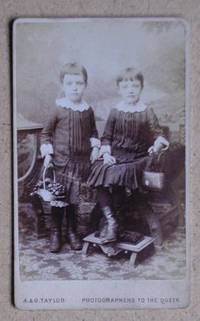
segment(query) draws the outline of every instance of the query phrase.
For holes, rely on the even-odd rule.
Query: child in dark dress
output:
[[[87,72],[84,67],[76,63],[67,63],[62,69],[60,75],[61,82],[65,97],[56,100],[56,106],[52,114],[48,119],[41,134],[41,153],[44,158],[44,166],[48,167],[51,161],[53,162],[56,174],[56,178],[59,183],[65,186],[67,199],[69,204],[67,216],[68,224],[68,235],[72,249],[77,250],[81,249],[81,243],[76,232],[76,227],[77,205],[79,202],[79,198],[81,183],[86,181],[88,177],[91,164],[98,158],[99,154],[100,143],[96,127],[93,109],[83,100],[83,95],[87,85]],[[50,248],[51,252],[59,252],[62,244],[61,240],[63,209],[52,206]]]
[[[111,110],[105,128],[101,141],[100,155],[103,159],[102,161],[98,160],[94,165],[88,180],[88,184],[92,187],[97,188],[98,194],[98,200],[103,214],[107,222],[107,228],[101,236],[103,243],[116,241],[118,228],[112,204],[113,199],[123,200],[125,196],[125,188],[133,192],[141,186],[142,174],[149,159],[149,154],[154,153],[158,153],[162,148],[166,148],[169,144],[164,135],[154,111],[141,101],[140,97],[143,89],[144,83],[143,74],[137,71],[133,68],[127,68],[117,79],[117,85],[121,100],[116,107]]]

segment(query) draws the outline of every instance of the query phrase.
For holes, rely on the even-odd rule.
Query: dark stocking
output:
[[[77,233],[77,207],[73,204],[71,204],[68,209],[67,213],[68,229],[68,236],[70,244],[72,250],[81,250],[82,246],[82,244],[79,237]]]
[[[62,243],[62,234],[61,236],[62,230],[62,226],[63,210],[62,208],[52,207],[51,216],[51,226],[50,245],[50,251],[54,253],[60,251]]]

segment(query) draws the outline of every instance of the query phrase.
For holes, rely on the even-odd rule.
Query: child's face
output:
[[[68,99],[74,103],[79,103],[82,99],[86,86],[83,75],[81,74],[75,75],[77,74],[67,74],[64,76],[63,83],[63,88],[65,95]]]
[[[135,79],[123,79],[123,80],[119,82],[118,86],[119,90],[119,92],[122,98],[126,103],[133,104],[137,102],[139,100],[142,90],[141,82],[139,80]]]

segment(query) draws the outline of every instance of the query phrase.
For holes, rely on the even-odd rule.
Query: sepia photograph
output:
[[[188,49],[187,44],[188,32],[186,23],[182,19],[174,18],[81,18],[49,19],[21,18],[14,21],[13,29],[13,126],[14,140],[13,157],[14,161],[15,303],[21,309],[106,308],[171,308],[186,307],[189,303],[189,215],[187,198],[188,184],[187,166],[188,162],[187,144],[189,139],[187,115],[189,97],[188,84]]]

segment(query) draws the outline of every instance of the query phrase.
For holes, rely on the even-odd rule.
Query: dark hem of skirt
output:
[[[88,186],[92,188],[105,187],[110,187],[117,186],[126,187],[132,190],[138,189],[142,183],[142,176],[143,172],[146,167],[148,160],[149,162],[149,157],[143,157],[132,162],[126,163],[122,163],[111,165],[105,165],[101,162],[96,162],[92,168],[92,170],[87,182]]]

